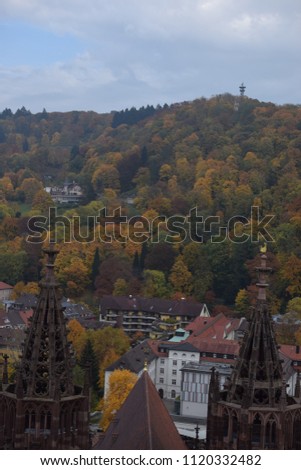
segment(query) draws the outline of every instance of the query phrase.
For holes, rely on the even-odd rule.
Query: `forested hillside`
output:
[[[65,180],[74,181],[82,187],[84,194],[83,204],[72,207],[60,205],[56,212],[72,222],[56,224],[56,234],[60,251],[57,260],[57,276],[66,294],[75,298],[95,299],[107,293],[168,297],[191,297],[207,303],[218,311],[218,304],[234,307],[239,314],[252,296],[251,285],[254,281],[254,258],[264,240],[255,222],[267,215],[274,215],[266,227],[269,234],[268,245],[270,264],[274,269],[271,281],[271,303],[274,313],[285,311],[288,301],[301,295],[301,107],[291,105],[281,106],[226,94],[207,99],[155,108],[151,106],[103,115],[91,112],[49,113],[32,114],[23,107],[13,114],[8,108],[0,114],[0,152],[1,164],[0,187],[0,280],[13,284],[22,281],[28,290],[35,289],[41,268],[41,243],[29,243],[27,222],[31,216],[48,215],[48,208],[54,205],[43,188],[63,184]],[[116,217],[105,227],[115,208]],[[181,215],[191,218],[182,223]],[[127,216],[127,223],[118,216]],[[105,206],[106,212],[99,212]]]

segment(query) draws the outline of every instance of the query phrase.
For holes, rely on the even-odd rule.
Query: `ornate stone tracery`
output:
[[[41,289],[36,308],[27,332],[15,383],[6,385],[0,394],[0,418],[0,448],[26,449],[30,448],[43,449],[90,449],[89,428],[89,390],[74,385],[72,374],[72,359],[67,338],[66,324],[58,292],[58,286],[54,274],[54,262],[57,251],[51,246],[44,251],[48,256],[45,279],[40,284]]]
[[[286,395],[286,384],[270,315],[266,298],[267,276],[271,270],[267,265],[267,254],[261,254],[261,265],[257,268],[259,279],[257,285],[258,289],[257,302],[247,331],[243,339],[239,354],[229,382],[226,389],[220,391],[218,375],[216,371],[212,370],[209,394],[207,432],[207,449],[301,449],[301,422],[300,381],[298,377],[294,398]]]

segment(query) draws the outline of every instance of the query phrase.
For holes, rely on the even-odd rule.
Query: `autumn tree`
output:
[[[113,294],[115,296],[122,296],[127,295],[128,291],[128,284],[125,279],[121,278],[119,278],[115,281],[114,285]]]
[[[42,183],[35,178],[27,178],[23,180],[21,186],[20,184],[19,191],[23,193],[24,193],[25,202],[28,203],[32,204],[34,199],[34,198],[38,191],[43,190],[43,188]]]
[[[236,298],[235,299],[235,311],[241,316],[246,316],[246,315],[250,308],[250,301],[248,293],[246,289],[240,289],[237,294]]]
[[[172,174],[172,167],[168,164],[163,164],[160,169],[159,174],[159,176],[161,181],[167,181],[171,178]]]
[[[143,295],[147,297],[153,298],[151,297],[165,298],[170,296],[170,286],[167,284],[165,276],[163,272],[158,270],[152,270],[146,269],[144,272]]]
[[[104,392],[105,380],[105,374],[106,368],[113,364],[113,363],[119,359],[119,355],[117,354],[115,350],[110,348],[105,353],[103,357],[103,359],[100,365],[98,373],[98,386],[101,394],[105,393]]]
[[[0,239],[7,240],[14,240],[18,235],[18,223],[17,219],[8,215],[8,211],[7,210],[7,215],[4,216],[0,225]],[[0,206],[0,221],[1,219],[1,204]]]
[[[301,297],[294,297],[288,302],[287,307],[287,314],[292,313],[296,314],[298,319],[301,319]]]
[[[119,176],[119,172],[115,166],[111,164],[103,163],[96,169],[92,177],[92,182],[95,192],[100,193],[109,188],[115,190],[119,190],[120,186]]]
[[[191,282],[192,280],[192,275],[185,263],[181,254],[177,258],[171,270],[170,274],[169,279],[175,291],[181,293],[186,296],[190,296],[192,288]]]
[[[15,284],[13,291],[13,298],[16,299],[21,295],[24,294],[31,294],[37,296],[40,292],[40,288],[37,282],[29,282],[26,284],[22,281],[20,281]]]
[[[3,223],[5,219],[10,218],[13,214],[12,210],[11,209],[6,202],[7,201],[3,201],[1,202],[0,203],[0,223]],[[3,231],[5,230],[3,226],[2,232]]]
[[[71,319],[68,323],[68,340],[71,342],[77,358],[79,360],[81,356],[88,338],[87,333],[84,327],[75,319]]]
[[[89,283],[89,272],[88,268],[82,259],[74,256],[75,257],[71,257],[69,263],[61,266],[61,268],[57,274],[58,281],[64,286],[68,295],[71,296],[77,297],[85,291],[85,289]]]
[[[4,192],[3,193],[6,199],[10,199],[13,195],[14,191],[14,188],[10,177],[6,175],[1,178],[0,179],[0,192]]]
[[[104,260],[101,264],[99,274],[96,279],[95,283],[95,287],[97,295],[100,296],[106,294],[111,294],[113,291],[115,282],[120,278],[125,279],[126,281],[130,280],[132,276],[131,269],[130,261],[131,260],[116,256],[110,256]]]
[[[130,339],[122,329],[114,328],[109,326],[92,332],[90,336],[93,346],[94,351],[96,355],[98,362],[101,366],[105,358],[108,351],[114,351],[119,358],[124,353],[130,348]]]
[[[102,412],[102,418],[100,424],[104,431],[107,429],[116,413],[120,408],[126,399],[128,395],[134,386],[137,380],[137,375],[133,373],[128,370],[124,369],[125,370],[116,370],[110,375],[109,384],[109,390],[107,396],[101,401],[100,405],[100,409]]]
[[[301,259],[292,253],[290,257],[286,260],[281,270],[281,274],[287,285],[286,290],[290,295],[295,297],[301,295]]]
[[[97,359],[98,365],[98,385],[102,391],[104,384],[104,376],[106,367],[107,367],[129,350],[130,346],[130,338],[125,334],[123,330],[117,328],[113,328],[109,326],[102,329],[91,332],[90,336],[93,346],[93,350]]]
[[[161,271],[168,275],[174,263],[176,255],[176,251],[174,249],[172,245],[165,243],[161,242],[161,243],[154,244],[149,247],[149,250],[145,257],[145,269],[156,270]]]
[[[49,209],[49,208],[54,206],[54,203],[50,195],[43,189],[39,189],[36,193],[33,198],[32,203],[32,208],[43,213],[47,213]]]
[[[0,279],[3,281],[13,285],[24,278],[27,261],[27,257],[25,251],[19,251],[15,252],[4,252],[0,253]]]

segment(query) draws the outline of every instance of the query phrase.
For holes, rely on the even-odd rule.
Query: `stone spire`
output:
[[[258,287],[257,303],[253,313],[248,331],[245,335],[242,344],[237,362],[232,375],[227,397],[228,402],[238,403],[245,408],[252,406],[280,406],[281,398],[283,374],[281,362],[269,312],[266,299],[266,290],[268,286],[267,277],[271,270],[267,265],[267,258],[266,254],[262,252],[260,258],[260,266],[256,268],[258,275],[257,287]]]
[[[73,383],[71,357],[67,335],[66,327],[57,284],[54,273],[54,263],[57,252],[52,245],[44,251],[48,258],[47,260],[45,277],[40,283],[41,290],[33,316],[26,334],[20,363],[17,370],[15,383],[9,384],[0,394],[0,448],[17,449],[49,449],[54,450],[65,449],[89,449],[91,445],[89,433],[89,384],[87,379],[83,388]]]
[[[9,357],[6,353],[4,354],[3,355],[4,362],[3,364],[3,368],[2,383],[6,385],[8,384],[8,361]]]
[[[67,337],[65,322],[58,292],[58,284],[55,279],[54,272],[54,264],[55,258],[58,252],[52,245],[43,251],[48,257],[46,265],[46,273],[44,278],[40,283],[41,290],[36,308],[32,318],[31,325],[27,333],[24,346],[23,354],[21,358],[20,371],[24,397],[56,398],[58,392],[62,396],[72,395],[74,390],[72,375],[71,359]]]
[[[229,381],[229,386],[220,392],[217,400],[213,392],[208,399],[207,435],[206,444],[207,449],[248,449],[252,450],[265,449],[276,449],[280,450],[301,449],[300,431],[301,427],[301,407],[299,395],[300,391],[300,382],[298,377],[294,398],[286,393],[287,386],[278,352],[278,348],[267,304],[266,290],[268,286],[267,277],[271,270],[267,265],[266,247],[261,251],[257,285],[258,289],[257,302],[247,331],[243,339],[239,354]],[[213,375],[209,390],[213,389],[216,380]]]

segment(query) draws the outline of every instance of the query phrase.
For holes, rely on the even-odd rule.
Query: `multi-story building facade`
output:
[[[200,358],[200,353],[192,344],[185,342],[180,344],[174,343],[175,344],[159,343],[158,346],[158,351],[160,355],[156,361],[155,385],[161,397],[164,398],[174,399],[181,396],[181,391],[182,377],[181,368],[188,362],[194,361],[198,362]]]
[[[149,336],[156,336],[156,333],[171,333],[180,327],[184,328],[197,317],[209,317],[210,315],[206,304],[188,301],[184,299],[175,301],[156,298],[149,299],[140,297],[131,296],[118,296],[106,295],[101,299],[99,308],[100,314],[100,320],[105,320],[111,322],[117,326],[122,327],[126,333],[132,333],[138,331]]]
[[[231,363],[220,363],[217,358],[215,362],[206,362],[206,360],[198,362],[190,362],[183,366],[182,370],[180,410],[180,414],[189,417],[197,417],[201,420],[206,420],[207,416],[208,400],[209,387],[212,369],[213,367],[218,371],[221,389],[222,389],[231,373]]]

